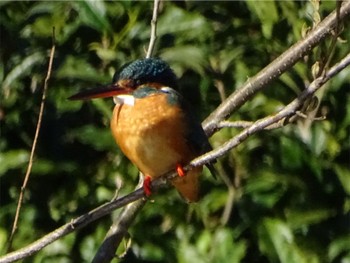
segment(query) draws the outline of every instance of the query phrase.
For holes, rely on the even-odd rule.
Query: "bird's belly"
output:
[[[170,106],[158,96],[148,98],[136,101],[134,106],[123,104],[115,107],[111,124],[112,131],[117,143],[126,156],[144,173],[152,177],[157,177],[175,168],[176,164],[190,161],[194,156],[186,142],[185,137],[185,132],[182,127],[183,125],[183,116],[181,110],[174,106]]]

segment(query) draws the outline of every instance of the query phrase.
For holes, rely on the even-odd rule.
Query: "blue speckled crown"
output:
[[[173,88],[177,88],[177,77],[167,63],[160,59],[152,58],[146,58],[137,60],[124,66],[120,72],[115,74],[113,78],[113,83],[115,83],[119,80],[127,79],[135,81],[135,85],[141,85],[147,83],[159,83],[165,86],[168,86]]]

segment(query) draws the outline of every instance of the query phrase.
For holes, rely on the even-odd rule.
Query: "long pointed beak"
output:
[[[118,85],[112,85],[102,86],[82,91],[75,94],[68,98],[70,100],[85,100],[97,98],[104,98],[111,97],[123,94],[127,94],[131,92],[132,91],[131,89],[123,88]]]

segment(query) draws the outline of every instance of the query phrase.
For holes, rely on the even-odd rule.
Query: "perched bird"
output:
[[[135,61],[123,67],[120,72],[114,75],[112,84],[79,93],[69,98],[73,100],[109,97],[113,96],[116,104],[111,121],[112,134],[123,153],[131,160],[145,176],[143,190],[148,197],[151,193],[150,184],[151,180],[175,169],[179,176],[172,180],[172,183],[181,195],[189,202],[197,201],[199,197],[199,188],[198,175],[202,172],[202,167],[196,167],[185,173],[183,167],[196,157],[212,149],[199,121],[195,117],[188,104],[177,90],[177,78],[167,63],[160,59],[152,58],[148,58]],[[212,171],[212,163],[207,165]]]

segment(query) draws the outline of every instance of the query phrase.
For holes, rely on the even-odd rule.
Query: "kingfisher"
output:
[[[125,65],[114,75],[112,84],[99,87],[77,93],[68,99],[74,100],[113,97],[115,104],[110,126],[114,139],[124,154],[144,175],[143,189],[146,196],[151,195],[151,180],[175,169],[179,175],[170,181],[183,198],[188,202],[199,201],[199,176],[202,171],[203,166],[195,167],[185,173],[183,167],[193,159],[211,150],[211,146],[205,133],[200,123],[194,115],[189,104],[178,91],[178,80],[170,66],[164,61],[158,58],[144,58]],[[212,163],[206,164],[212,173],[214,172]]]

